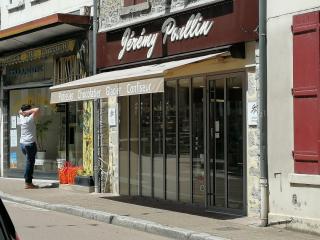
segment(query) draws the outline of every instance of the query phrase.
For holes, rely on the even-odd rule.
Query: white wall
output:
[[[69,13],[74,12],[78,10],[84,6],[92,6],[93,0],[45,0],[39,1],[35,4],[31,4],[31,0],[12,0],[15,1],[24,1],[24,6],[18,10],[16,10],[9,12],[7,8],[9,4],[10,0],[0,0],[1,16],[1,29],[4,29],[27,22],[47,16],[56,13]]]
[[[267,10],[267,14],[268,18],[275,17],[281,17],[281,15],[288,14],[296,13],[300,11],[304,11],[309,10],[307,11],[312,11],[313,8],[318,8],[320,5],[320,1],[318,0],[267,0],[267,5],[268,3]]]
[[[319,185],[299,184],[294,184],[289,178],[293,176],[297,177],[303,182],[306,178],[302,175],[294,176],[294,161],[292,156],[293,144],[293,98],[291,92],[293,84],[293,47],[291,27],[293,15],[320,10],[320,0],[314,0],[304,1],[296,0],[268,0],[268,13],[267,30],[268,54],[268,150],[269,172],[270,194],[270,222],[286,220],[292,221],[287,226],[291,228],[320,233],[320,213],[319,209],[320,189],[320,176],[311,176],[316,183],[318,180]]]

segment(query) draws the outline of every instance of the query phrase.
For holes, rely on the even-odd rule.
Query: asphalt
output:
[[[275,240],[290,239],[308,240],[319,239],[319,236],[286,230],[284,225],[266,227],[266,228],[259,227],[259,219],[255,218],[209,213],[198,207],[161,201],[139,198],[121,197],[108,194],[102,194],[78,192],[67,190],[60,188],[58,184],[54,182],[35,180],[34,182],[40,185],[40,189],[24,189],[24,182],[20,179],[16,179],[0,178],[0,197],[7,200],[32,206],[60,212],[103,222],[155,234],[166,237],[176,239],[201,240],[218,240],[227,239],[242,240],[246,239],[255,240],[264,240],[271,239]]]

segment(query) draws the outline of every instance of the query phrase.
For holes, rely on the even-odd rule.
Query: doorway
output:
[[[244,111],[245,107],[244,102],[243,74],[229,74],[224,76],[219,76],[209,77],[207,85],[208,92],[207,117],[208,156],[207,161],[207,204],[209,210],[218,211],[229,212],[237,214],[244,214],[244,192],[245,188],[244,177],[244,129],[245,131],[244,122]]]

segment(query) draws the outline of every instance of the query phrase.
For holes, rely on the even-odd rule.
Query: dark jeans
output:
[[[20,146],[23,153],[26,157],[26,164],[24,176],[26,184],[27,183],[32,183],[34,167],[35,163],[35,158],[37,151],[37,147],[35,141],[34,143],[28,144],[24,144],[20,143]]]

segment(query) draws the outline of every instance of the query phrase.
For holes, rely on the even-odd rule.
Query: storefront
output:
[[[1,132],[2,148],[1,160],[3,168],[2,176],[11,177],[23,177],[25,165],[25,158],[20,149],[20,120],[18,112],[22,104],[29,104],[40,109],[40,115],[36,122],[37,132],[37,142],[38,152],[36,157],[34,178],[57,179],[57,167],[67,160],[76,165],[83,165],[83,153],[90,144],[84,144],[84,140],[88,134],[83,131],[87,129],[91,133],[90,138],[92,140],[92,124],[90,123],[92,104],[82,103],[60,104],[50,104],[50,86],[71,81],[88,76],[88,53],[87,28],[90,22],[88,17],[71,16],[66,14],[57,14],[52,16],[37,20],[32,23],[28,23],[13,28],[0,31],[0,48],[6,44],[9,51],[2,54],[0,61],[2,70],[1,81],[1,96],[3,96],[1,103],[3,124],[3,131]],[[24,50],[15,47],[10,44],[18,39],[22,39],[29,42],[32,47]],[[58,33],[57,29],[61,29],[59,33],[53,40],[49,38],[44,42],[40,42],[35,36],[46,36],[50,32]],[[16,35],[9,32],[19,32],[20,28],[29,30]],[[60,21],[64,18],[68,23]],[[64,28],[69,30],[64,32]]]
[[[256,64],[255,57],[257,34],[253,31],[257,25],[257,4],[250,9],[239,8],[239,2],[234,6],[231,0],[223,4],[214,4],[201,9],[192,10],[104,33],[99,34],[98,68],[105,72],[70,83],[59,85],[51,88],[51,103],[100,99],[101,139],[101,155],[103,166],[109,177],[104,184],[104,190],[122,195],[151,197],[200,205],[215,211],[224,211],[239,214],[247,214],[255,208],[258,200],[253,198],[252,189],[259,184],[257,175],[249,171],[257,169],[257,155],[254,151],[256,131]],[[247,144],[247,135],[253,136]],[[239,28],[238,23],[244,28]]]

